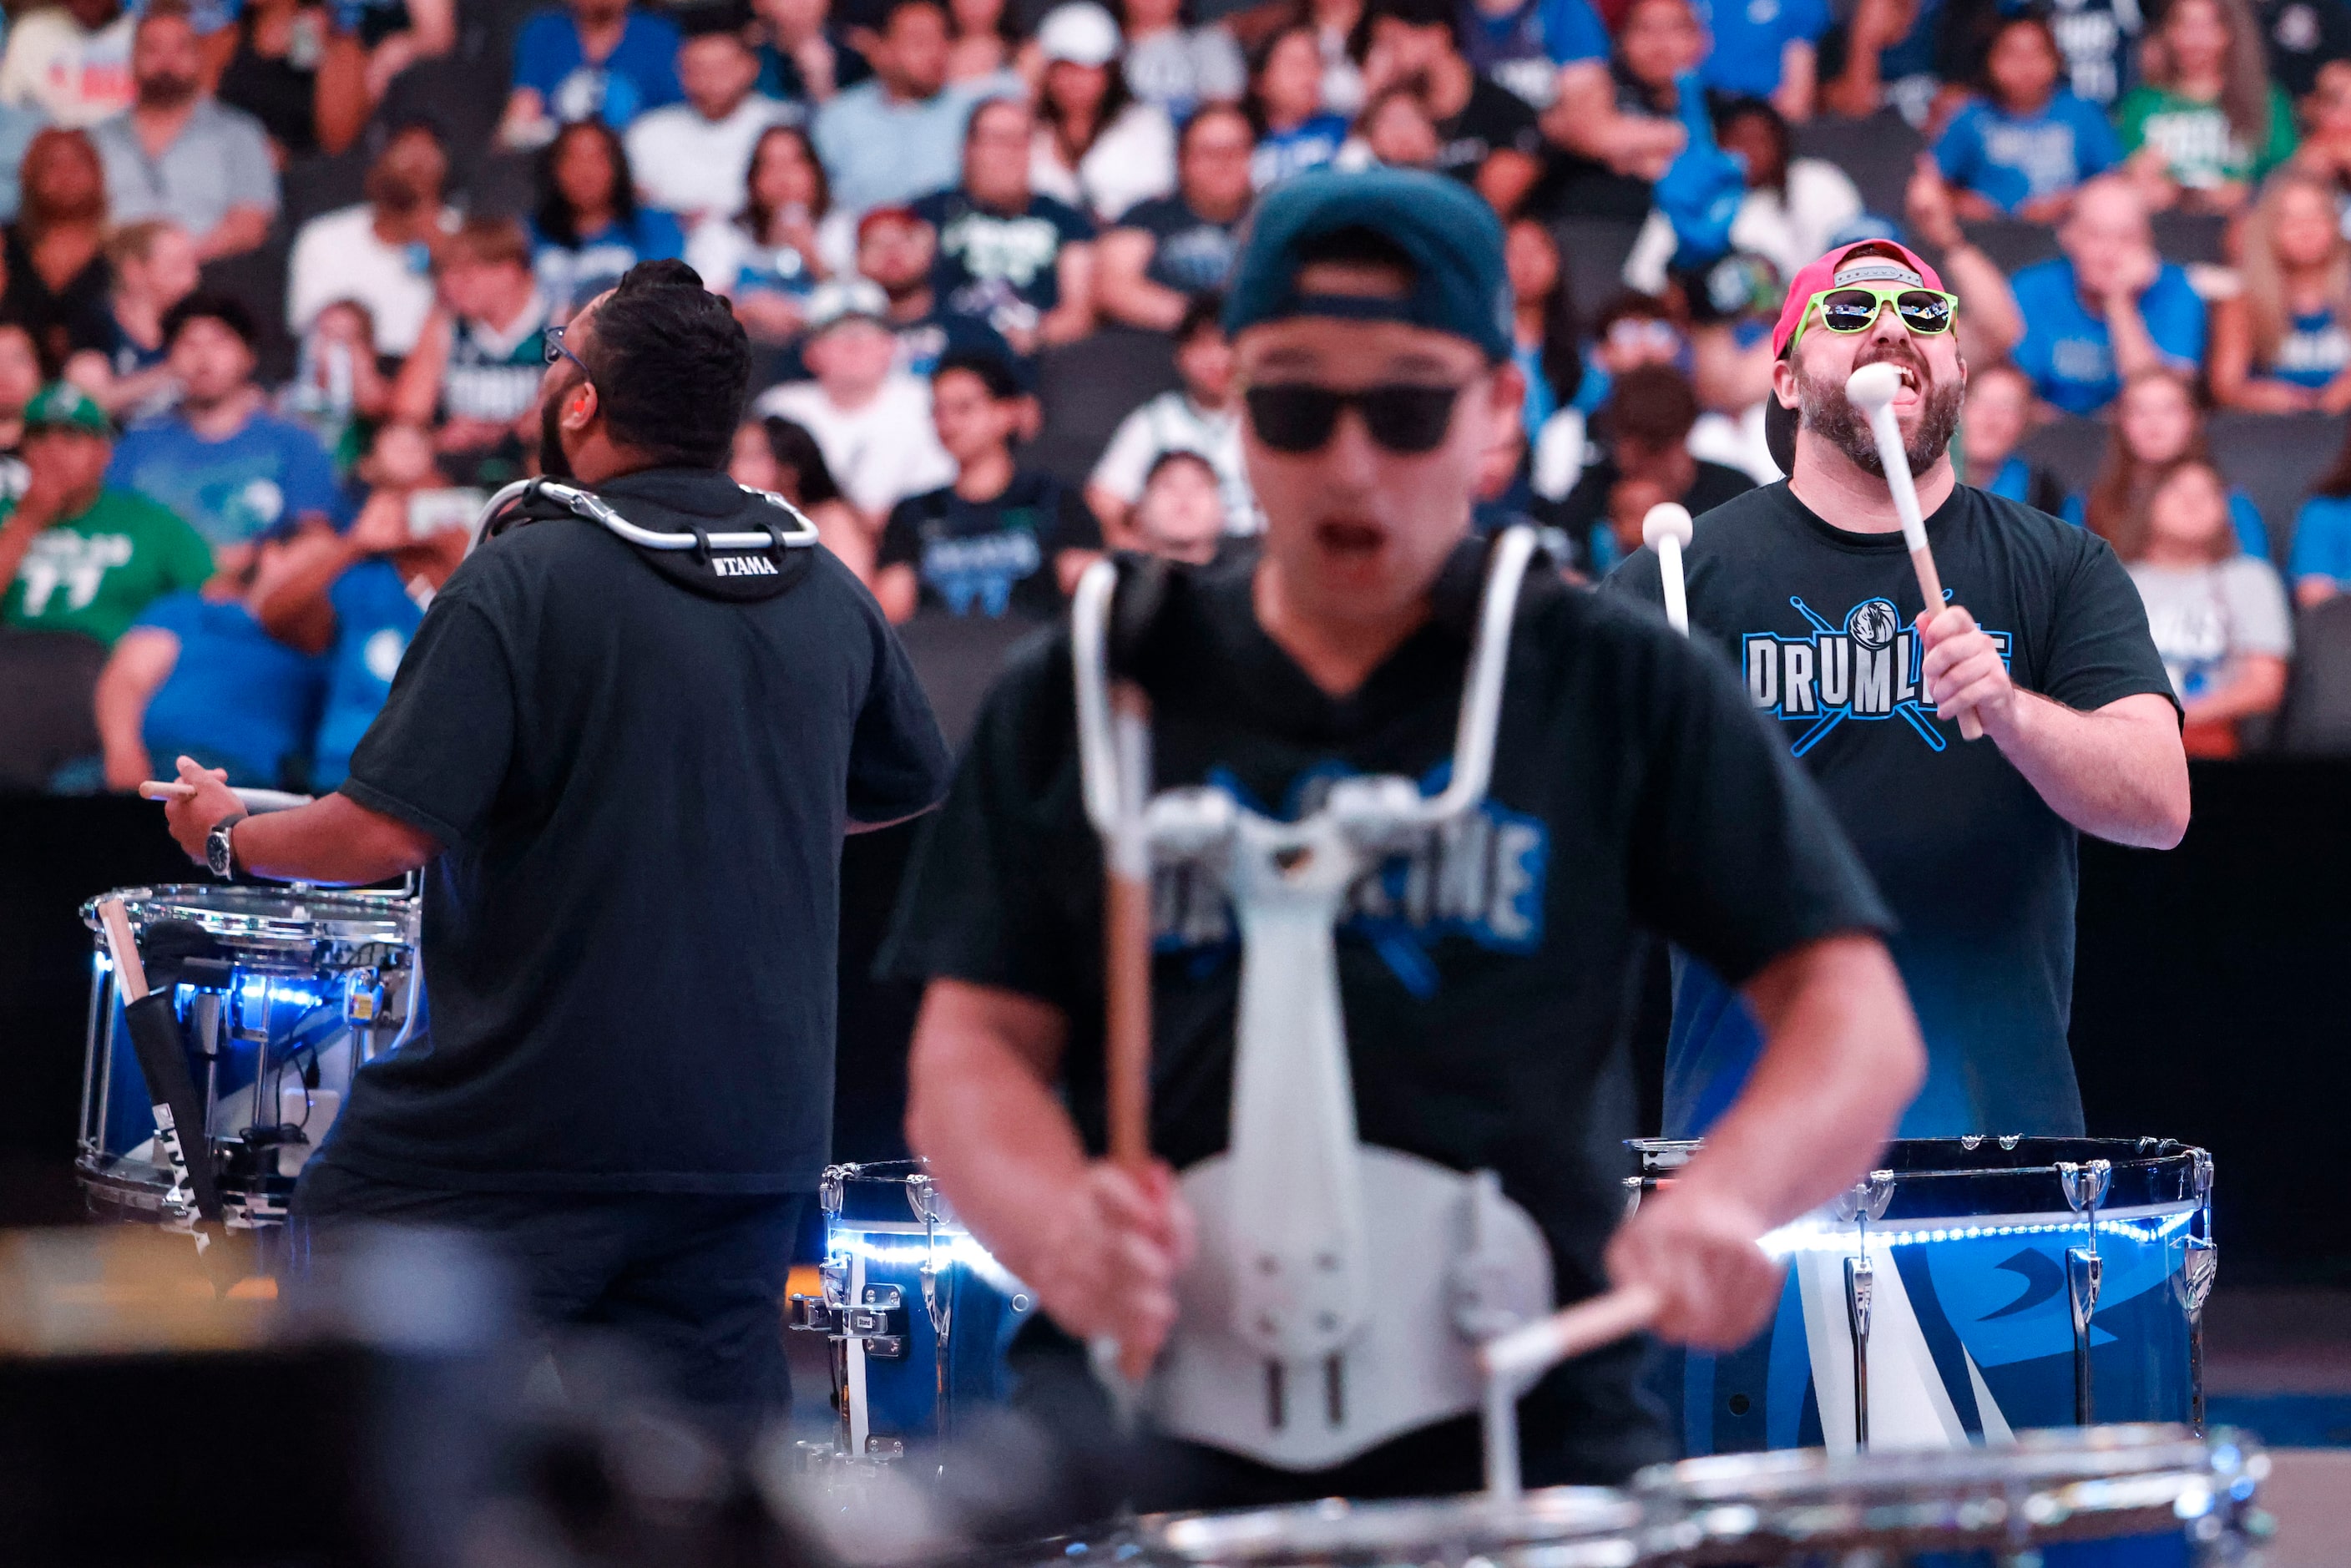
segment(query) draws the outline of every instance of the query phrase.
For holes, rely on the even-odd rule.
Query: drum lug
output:
[[[2204,1347],[2201,1314],[2217,1275],[2217,1245],[2207,1238],[2190,1236],[2180,1239],[2183,1254],[2179,1270],[2171,1276],[2172,1289],[2189,1321],[2189,1376],[2191,1427],[2200,1437],[2206,1430]]]
[[[904,1448],[903,1441],[898,1438],[875,1436],[868,1436],[865,1446],[865,1458],[876,1459],[897,1459],[904,1458]]]
[[[1865,1224],[1881,1219],[1889,1205],[1893,1191],[1894,1173],[1890,1170],[1881,1169],[1871,1171],[1867,1176],[1831,1201],[1830,1211],[1840,1223]]]
[[[845,1181],[856,1171],[853,1166],[836,1165],[826,1167],[821,1174],[818,1194],[820,1211],[830,1217],[837,1217],[841,1213],[845,1199]]]
[[[1844,1280],[1849,1327],[1853,1344],[1853,1361],[1855,1444],[1858,1449],[1867,1450],[1869,1438],[1868,1352],[1874,1296],[1874,1264],[1865,1252],[1844,1260]]]
[[[814,1332],[838,1337],[841,1333],[840,1311],[820,1298],[793,1293],[788,1300],[788,1327],[793,1331]]]
[[[862,1340],[863,1354],[870,1359],[893,1360],[903,1357],[905,1350],[904,1336],[893,1334],[866,1337]]]

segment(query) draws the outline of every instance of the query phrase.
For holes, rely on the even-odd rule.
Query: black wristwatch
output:
[[[232,882],[237,879],[238,871],[232,838],[232,830],[235,824],[245,820],[246,813],[239,812],[214,824],[209,831],[205,841],[207,868],[216,878]]]

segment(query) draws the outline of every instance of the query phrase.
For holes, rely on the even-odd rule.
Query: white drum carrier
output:
[[[1482,800],[1490,775],[1510,632],[1535,535],[1520,528],[1502,534],[1491,550],[1447,787],[1432,800],[1403,776],[1342,779],[1313,814],[1290,823],[1261,816],[1217,787],[1178,788],[1153,796],[1140,737],[1123,745],[1110,700],[1109,628],[1118,569],[1100,561],[1080,581],[1073,608],[1073,649],[1081,761],[1087,810],[1109,853],[1142,842],[1153,868],[1188,867],[1217,879],[1233,904],[1242,948],[1228,1150],[1193,1165],[1179,1179],[1199,1224],[1199,1253],[1177,1284],[1179,1318],[1143,1396],[1162,1431],[1289,1469],[1326,1469],[1410,1430],[1479,1409],[1484,1385],[1473,1354],[1477,1343],[1551,1310],[1553,1269],[1541,1231],[1489,1170],[1465,1174],[1417,1156],[1358,1141],[1332,929],[1353,884],[1426,835],[1444,833]]]

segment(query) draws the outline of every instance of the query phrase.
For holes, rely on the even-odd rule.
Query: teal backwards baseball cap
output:
[[[1228,287],[1223,322],[1228,335],[1259,323],[1302,316],[1401,321],[1467,339],[1497,363],[1511,357],[1513,301],[1504,261],[1502,227],[1489,205],[1468,186],[1447,177],[1418,171],[1380,168],[1349,172],[1317,171],[1287,180],[1266,193],[1251,219]],[[1299,269],[1330,238],[1351,231],[1364,231],[1395,246],[1413,264],[1412,287],[1400,298],[1305,294],[1298,287]]]

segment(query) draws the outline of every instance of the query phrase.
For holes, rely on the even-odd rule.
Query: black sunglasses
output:
[[[581,370],[584,378],[593,384],[592,372],[583,361],[563,342],[565,328],[549,324],[542,328],[543,351],[543,363],[552,366],[560,360],[569,360]]]
[[[1411,455],[1431,452],[1444,441],[1461,387],[1415,383],[1389,383],[1348,392],[1304,382],[1253,386],[1245,392],[1245,404],[1259,439],[1273,450],[1294,454],[1314,453],[1329,444],[1341,412],[1351,406],[1360,412],[1373,442],[1392,454]]]

